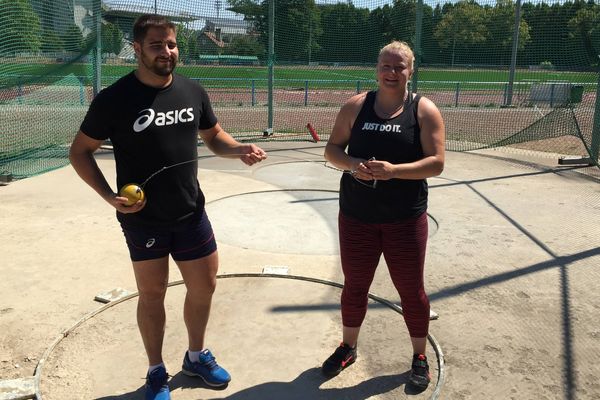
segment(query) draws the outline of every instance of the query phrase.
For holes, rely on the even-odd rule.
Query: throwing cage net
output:
[[[392,40],[406,41],[414,48],[416,60],[411,89],[433,100],[441,110],[447,126],[448,150],[465,151],[501,146],[557,155],[583,157],[597,166],[600,143],[599,65],[600,57],[600,1],[522,2],[486,0],[441,3],[409,0],[340,2],[325,0],[217,0],[189,2],[157,0],[0,0],[0,160],[0,175],[19,179],[66,165],[68,148],[95,94],[135,68],[136,62],[132,41],[132,27],[136,18],[145,12],[165,15],[178,25],[179,64],[176,72],[194,79],[206,88],[222,126],[239,140],[311,140],[307,124],[313,125],[321,139],[327,139],[339,108],[351,95],[376,88],[374,67],[379,49]]]

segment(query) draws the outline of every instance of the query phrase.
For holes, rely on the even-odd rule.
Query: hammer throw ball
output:
[[[130,206],[134,204],[139,200],[144,201],[145,195],[143,190],[138,184],[130,183],[123,186],[119,191],[119,197],[125,197],[128,199],[127,206]]]

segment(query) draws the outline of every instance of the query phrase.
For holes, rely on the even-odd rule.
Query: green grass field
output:
[[[294,82],[294,86],[302,86],[301,82],[310,81],[311,87],[320,86],[326,88],[348,87],[360,82],[373,81],[375,77],[374,68],[360,67],[313,67],[275,66],[275,80],[281,84]],[[37,82],[51,84],[67,77],[84,77],[83,83],[88,84],[93,74],[92,64],[5,64],[0,64],[0,89],[29,82]],[[180,65],[176,71],[182,75],[197,79],[208,84],[218,82],[219,87],[247,87],[252,80],[259,87],[265,86],[268,75],[267,67],[241,66],[194,66]],[[419,70],[419,81],[436,82],[477,83],[508,82],[508,70],[488,69],[445,69],[425,67]],[[597,74],[592,72],[579,72],[532,70],[516,70],[515,82],[568,82],[576,84],[595,84],[598,80]],[[136,65],[102,65],[103,86],[111,83],[134,69]],[[75,85],[78,79],[71,79]]]

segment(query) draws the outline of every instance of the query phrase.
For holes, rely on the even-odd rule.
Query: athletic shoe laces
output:
[[[427,360],[425,356],[421,354],[413,356],[412,368],[415,374],[418,375],[423,376],[427,376],[428,370],[428,365]]]
[[[158,392],[167,382],[168,376],[165,371],[158,368],[150,373],[147,378],[147,383],[151,388],[154,392]]]
[[[335,351],[331,358],[333,359],[330,361],[334,361],[337,363],[341,363],[341,362],[346,360],[349,353],[350,354],[351,353],[353,349],[349,346],[343,343],[342,343]]]
[[[210,351],[206,351],[206,352],[201,354],[199,360],[202,365],[212,370],[218,367],[218,365],[215,358]]]

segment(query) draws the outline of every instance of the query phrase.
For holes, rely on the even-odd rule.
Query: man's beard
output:
[[[157,75],[162,76],[168,76],[172,73],[176,66],[177,62],[177,57],[174,56],[170,57],[170,64],[164,63],[159,63],[158,61],[149,59],[142,50],[141,53],[141,60],[145,67]]]

